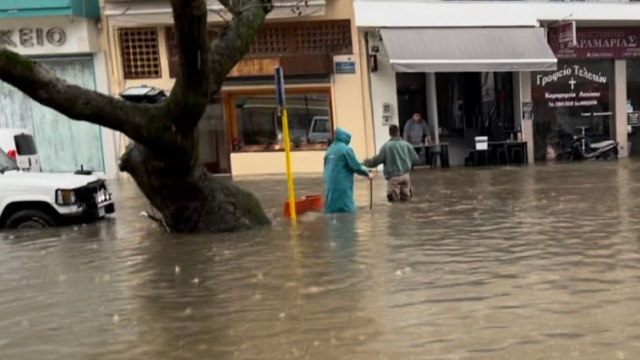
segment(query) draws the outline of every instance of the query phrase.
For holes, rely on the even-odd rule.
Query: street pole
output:
[[[294,190],[293,177],[291,165],[291,158],[290,139],[288,119],[288,113],[286,107],[286,101],[285,97],[283,73],[282,68],[278,66],[275,69],[275,82],[278,106],[282,118],[283,134],[283,138],[285,150],[287,181],[290,218],[295,222],[297,217],[296,212],[295,194]]]

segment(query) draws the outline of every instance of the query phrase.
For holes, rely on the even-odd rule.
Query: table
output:
[[[509,151],[511,148],[511,154],[514,154],[513,148],[520,148],[522,152],[522,164],[528,164],[527,141],[514,141],[508,140],[506,141],[489,141],[488,144],[490,150],[492,151],[501,149],[505,150],[507,160],[507,164],[510,164],[512,161]],[[496,157],[496,161],[493,162],[497,165],[499,162],[499,158]]]
[[[427,144],[413,145],[414,148],[419,155],[420,151],[424,150],[425,156],[426,165],[434,167],[431,161],[430,153],[435,149],[440,148],[439,155],[440,153],[440,162],[442,168],[449,168],[450,166],[449,157],[449,153],[448,149],[449,143],[442,142],[444,143],[431,144]]]

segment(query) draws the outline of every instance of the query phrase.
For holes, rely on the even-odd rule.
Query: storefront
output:
[[[316,173],[322,171],[324,152],[335,128],[339,125],[353,134],[352,146],[359,157],[370,155],[367,145],[368,137],[366,108],[363,104],[366,74],[361,69],[361,60],[352,22],[353,10],[349,2],[326,2],[317,0],[307,2],[300,9],[300,14],[293,14],[290,7],[278,8],[272,12],[249,52],[229,74],[220,94],[213,99],[199,125],[200,161],[211,173],[241,175],[278,174],[285,172],[282,137],[282,121],[279,117],[273,81],[274,66],[281,66],[285,75],[287,102],[292,143],[292,160],[294,173]],[[107,1],[106,14],[111,41],[114,75],[111,80],[114,96],[128,87],[144,84],[170,91],[176,78],[178,55],[168,2],[152,7],[134,2],[124,5]],[[213,11],[209,17],[211,37],[215,37],[224,24]]]
[[[99,49],[97,21],[100,17],[98,0],[92,1],[46,1],[12,2],[0,4],[0,42],[10,49],[36,60],[60,77],[70,82],[86,88],[108,93],[106,57]],[[72,172],[82,168],[104,174],[108,177],[115,177],[117,173],[115,155],[113,151],[113,132],[85,122],[74,121],[49,108],[42,106],[8,84],[0,82],[0,128],[25,128],[34,134],[44,172]]]
[[[502,163],[522,163],[527,161],[525,154],[527,146],[532,145],[524,139],[520,105],[520,77],[523,72],[538,70],[555,69],[557,61],[546,42],[544,29],[535,27],[521,28],[506,27],[502,28],[414,28],[396,27],[375,29],[366,33],[371,55],[380,65],[371,71],[372,95],[374,99],[382,96],[389,97],[388,101],[395,110],[387,122],[381,122],[376,128],[376,146],[380,147],[387,140],[386,125],[396,122],[401,128],[414,112],[420,113],[429,123],[433,142],[448,144],[449,158],[451,166],[461,166],[471,163],[477,137],[487,137],[490,144],[496,151],[490,149],[487,162],[497,162],[497,147],[509,148]],[[520,149],[512,154],[512,149],[515,144]]]
[[[551,47],[559,60],[557,71],[532,73],[532,91],[535,152],[535,159],[539,161],[552,161],[560,159],[570,146],[573,136],[583,134],[593,141],[606,140],[615,140],[619,142],[621,156],[626,156],[629,148],[627,138],[634,112],[640,104],[637,81],[633,79],[639,77],[635,58],[640,60],[640,30],[636,28],[598,28],[578,27],[576,31],[576,46],[560,44],[558,27],[550,29],[548,39]]]
[[[587,97],[599,105],[584,110],[584,118],[594,124],[594,129],[619,141],[622,155],[627,151],[626,77],[628,68],[630,85],[638,75],[631,72],[638,67],[628,59],[637,57],[635,28],[613,29],[602,29],[604,33],[586,34],[579,25],[620,24],[640,26],[640,7],[626,2],[532,1],[464,1],[354,0],[355,18],[360,37],[366,40],[370,65],[370,87],[376,150],[388,139],[389,124],[402,124],[412,111],[420,112],[428,121],[436,140],[457,144],[460,152],[452,155],[452,165],[470,150],[473,127],[490,138],[505,138],[508,131],[527,144],[527,160],[546,157],[548,143],[556,140],[559,127],[574,126],[576,109],[566,103],[550,108],[544,101],[545,91],[535,84],[537,76],[579,66],[598,76],[606,77],[606,83],[596,82],[600,95]],[[547,36],[547,29],[558,27],[561,18],[578,22],[578,49],[559,49]],[[544,84],[553,93],[561,94],[579,86],[588,90],[594,81],[587,76],[567,83],[572,77],[563,77]],[[595,59],[608,62],[584,64]],[[599,53],[593,59],[588,53]],[[534,137],[534,126],[539,134]],[[456,145],[449,150],[455,152]]]
[[[614,99],[613,95],[614,87],[614,64],[612,60],[588,61],[562,60],[558,64],[558,70],[554,72],[533,73],[532,86],[535,159],[539,161],[549,161],[562,160],[564,151],[571,150],[574,135],[579,135],[583,133],[595,141],[614,139],[615,135]]]

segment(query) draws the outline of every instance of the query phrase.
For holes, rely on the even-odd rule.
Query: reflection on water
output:
[[[513,169],[458,170],[419,173],[413,176],[416,198],[411,204],[386,205],[383,180],[377,180],[374,210],[368,211],[368,182],[357,182],[357,198],[363,207],[356,216],[303,216],[295,230],[278,218],[287,189],[282,178],[242,182],[257,192],[276,220],[273,227],[242,234],[185,236],[161,234],[154,226],[136,215],[147,206],[130,183],[116,185],[119,207],[117,218],[97,225],[35,233],[3,233],[0,242],[0,359],[16,360],[77,359],[328,359],[483,359],[547,360],[552,359],[640,359],[640,185],[640,163],[619,162]],[[299,179],[297,186],[300,195],[321,192],[319,179]]]

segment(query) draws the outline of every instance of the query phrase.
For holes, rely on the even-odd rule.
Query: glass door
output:
[[[230,161],[230,146],[228,142],[227,133],[224,120],[222,103],[219,97],[216,97],[211,104],[209,104],[198,126],[199,146],[199,163],[207,169],[207,171],[213,174],[231,174]]]

